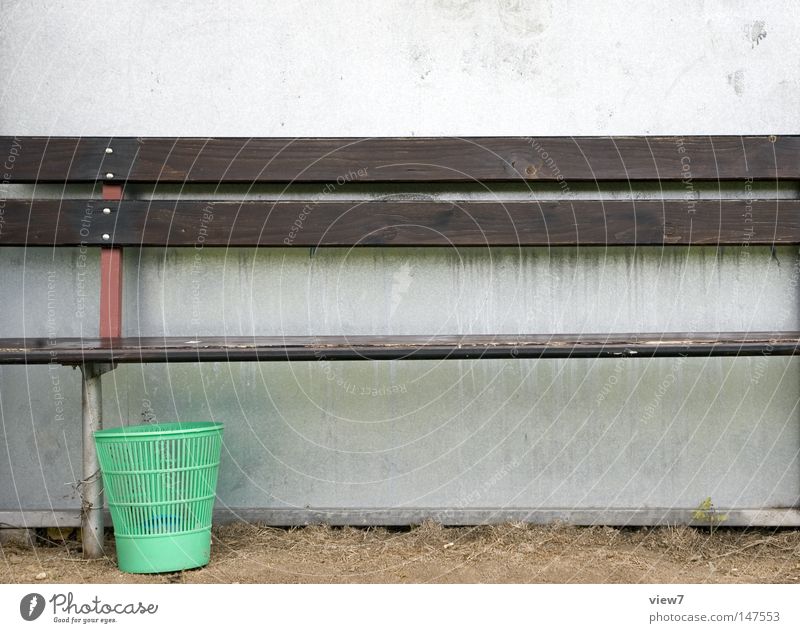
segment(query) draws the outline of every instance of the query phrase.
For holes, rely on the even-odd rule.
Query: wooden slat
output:
[[[113,173],[105,161],[115,155],[106,153],[106,148],[110,147],[112,139],[100,137],[49,137],[7,136],[0,138],[0,160],[6,161],[2,166],[4,178],[9,183],[54,182],[60,183],[77,182],[112,181],[120,178],[122,172]],[[129,169],[135,160],[139,142],[134,138],[113,139],[116,146],[116,167],[125,163]],[[106,179],[106,173],[112,173],[113,178]]]
[[[748,244],[800,244],[800,200],[693,200],[690,206],[685,200],[497,202],[368,201],[356,202],[178,201],[7,200],[0,245],[66,245],[227,246],[508,246]]]
[[[584,334],[387,336],[249,337],[205,337],[197,339],[174,337],[99,339],[0,339],[0,364],[76,364],[86,362],[123,362],[266,361],[471,359],[490,358],[575,358],[705,356],[798,355],[800,332]]]
[[[761,136],[613,137],[325,138],[200,138],[0,137],[0,157],[6,182],[50,182],[112,180],[139,182],[190,183],[318,182],[339,186],[349,181],[370,182],[435,182],[648,180],[787,179],[800,179],[800,136]]]

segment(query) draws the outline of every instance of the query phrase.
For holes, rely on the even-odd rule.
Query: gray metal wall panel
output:
[[[338,363],[163,365],[119,368],[116,385],[132,420],[212,419],[226,422],[226,448],[220,484],[222,504],[233,507],[545,507],[694,507],[707,496],[723,507],[786,507],[798,504],[800,428],[796,409],[799,393],[796,360],[716,359],[597,361],[476,361],[355,364]]]
[[[0,134],[289,136],[328,135],[725,134],[797,133],[800,85],[795,78],[799,41],[789,26],[792,2],[706,3],[694,12],[635,10],[620,0],[569,11],[549,0],[528,6],[523,3],[401,5],[364,12],[360,5],[300,7],[242,2],[209,7],[188,30],[183,8],[130,5],[109,12],[97,1],[90,21],[68,4],[10,3],[1,21]],[[710,494],[718,503],[795,504],[798,492],[797,360],[743,360],[691,360],[672,373],[670,361],[576,361],[463,363],[126,367],[105,377],[108,417],[140,419],[147,385],[147,417],[217,417],[229,423],[221,486],[223,503],[250,505],[360,503],[537,504],[553,490],[552,504],[586,503],[586,492],[609,503],[694,503]],[[252,251],[202,255],[210,267],[193,279],[190,252],[143,253],[145,266],[130,268],[138,253],[127,254],[127,330],[212,333],[221,324],[231,333],[270,332],[390,331],[558,329],[797,328],[797,290],[791,283],[794,253],[781,248],[776,265],[765,250],[726,249],[719,258],[709,249],[692,252],[638,253],[525,253],[522,263],[508,251],[490,268],[487,255],[467,254],[461,268],[448,253],[357,252],[345,261],[335,252],[259,254],[253,273]],[[0,368],[4,444],[0,448],[0,509],[14,509],[19,502],[9,483],[12,469],[24,503],[40,508],[63,492],[78,454],[77,373],[58,369],[61,384],[74,393],[65,426],[55,425],[50,368]],[[29,253],[23,279],[21,251],[0,249],[0,335],[47,333],[46,287],[50,253]],[[96,332],[97,296],[80,329],[72,317],[71,254],[56,265],[60,281],[59,333]],[[32,434],[52,445],[67,429],[67,449],[37,456]],[[407,392],[361,396],[347,391],[404,385]],[[226,31],[208,18],[222,10],[236,27]],[[663,380],[672,374],[675,381],[651,409]],[[328,291],[308,304],[308,283]],[[583,186],[550,195],[596,195]],[[149,299],[137,302],[138,272]],[[712,188],[694,182],[694,194],[715,194]],[[193,300],[193,280],[202,288],[202,306]],[[37,194],[61,196],[57,187],[36,188]],[[777,192],[797,196],[796,182]]]
[[[75,486],[80,474],[80,438],[81,392],[79,371],[61,366],[38,366],[20,367],[0,366],[0,507],[6,509],[64,507],[79,504]],[[37,248],[33,249],[0,247],[0,336],[96,336],[98,332],[99,249],[62,248],[58,249]]]
[[[155,365],[121,367],[103,378],[108,422],[214,418],[226,422],[226,450],[220,484],[222,507],[610,507],[693,507],[708,495],[721,507],[783,507],[797,505],[800,485],[797,360],[789,358],[535,361]],[[463,251],[460,258],[445,249],[279,250],[129,250],[126,254],[126,333],[206,334],[454,331],[538,331],[797,328],[795,249],[700,249],[620,249]],[[28,507],[43,508],[76,502],[69,483],[77,480],[79,388],[75,370],[42,368],[2,368],[3,423],[8,450],[0,455],[0,473],[7,482],[12,470],[16,487],[2,486],[0,507],[16,509],[19,495]],[[24,290],[25,299],[47,295],[50,252],[28,250]],[[13,316],[22,312],[21,261],[8,259],[3,278],[9,334],[15,334]],[[53,375],[68,394],[62,421],[56,421]],[[66,298],[73,282],[71,255],[57,267]],[[57,311],[63,332],[77,334],[81,325],[66,318],[75,305]],[[32,320],[26,331],[47,334],[47,317]],[[26,306],[26,316],[47,314],[47,304]],[[199,253],[203,268],[193,266]]]
[[[773,256],[767,247],[630,248],[530,249],[467,249],[421,248],[303,249],[147,249],[126,251],[126,303],[129,316],[124,325],[126,334],[161,335],[335,334],[565,332],[798,329],[800,322],[795,291],[800,273],[797,249],[781,247]]]

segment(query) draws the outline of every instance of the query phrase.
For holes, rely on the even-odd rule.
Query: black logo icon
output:
[[[20,605],[20,613],[22,618],[27,621],[31,621],[35,620],[43,613],[45,606],[45,599],[41,594],[35,593],[30,593],[22,598]]]

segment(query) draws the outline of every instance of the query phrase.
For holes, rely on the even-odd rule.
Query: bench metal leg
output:
[[[81,366],[82,374],[82,432],[83,444],[82,459],[83,467],[81,492],[82,502],[81,525],[84,558],[90,559],[99,558],[104,555],[103,546],[104,523],[103,512],[103,495],[99,464],[93,438],[94,431],[102,429],[102,398],[101,375],[111,368],[107,365],[96,363],[88,363]]]

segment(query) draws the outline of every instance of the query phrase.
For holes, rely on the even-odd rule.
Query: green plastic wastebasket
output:
[[[104,487],[113,521],[119,569],[132,573],[155,573],[195,568],[207,564],[210,556],[211,523],[219,467],[223,424],[214,422],[177,422],[106,429],[94,433]]]

